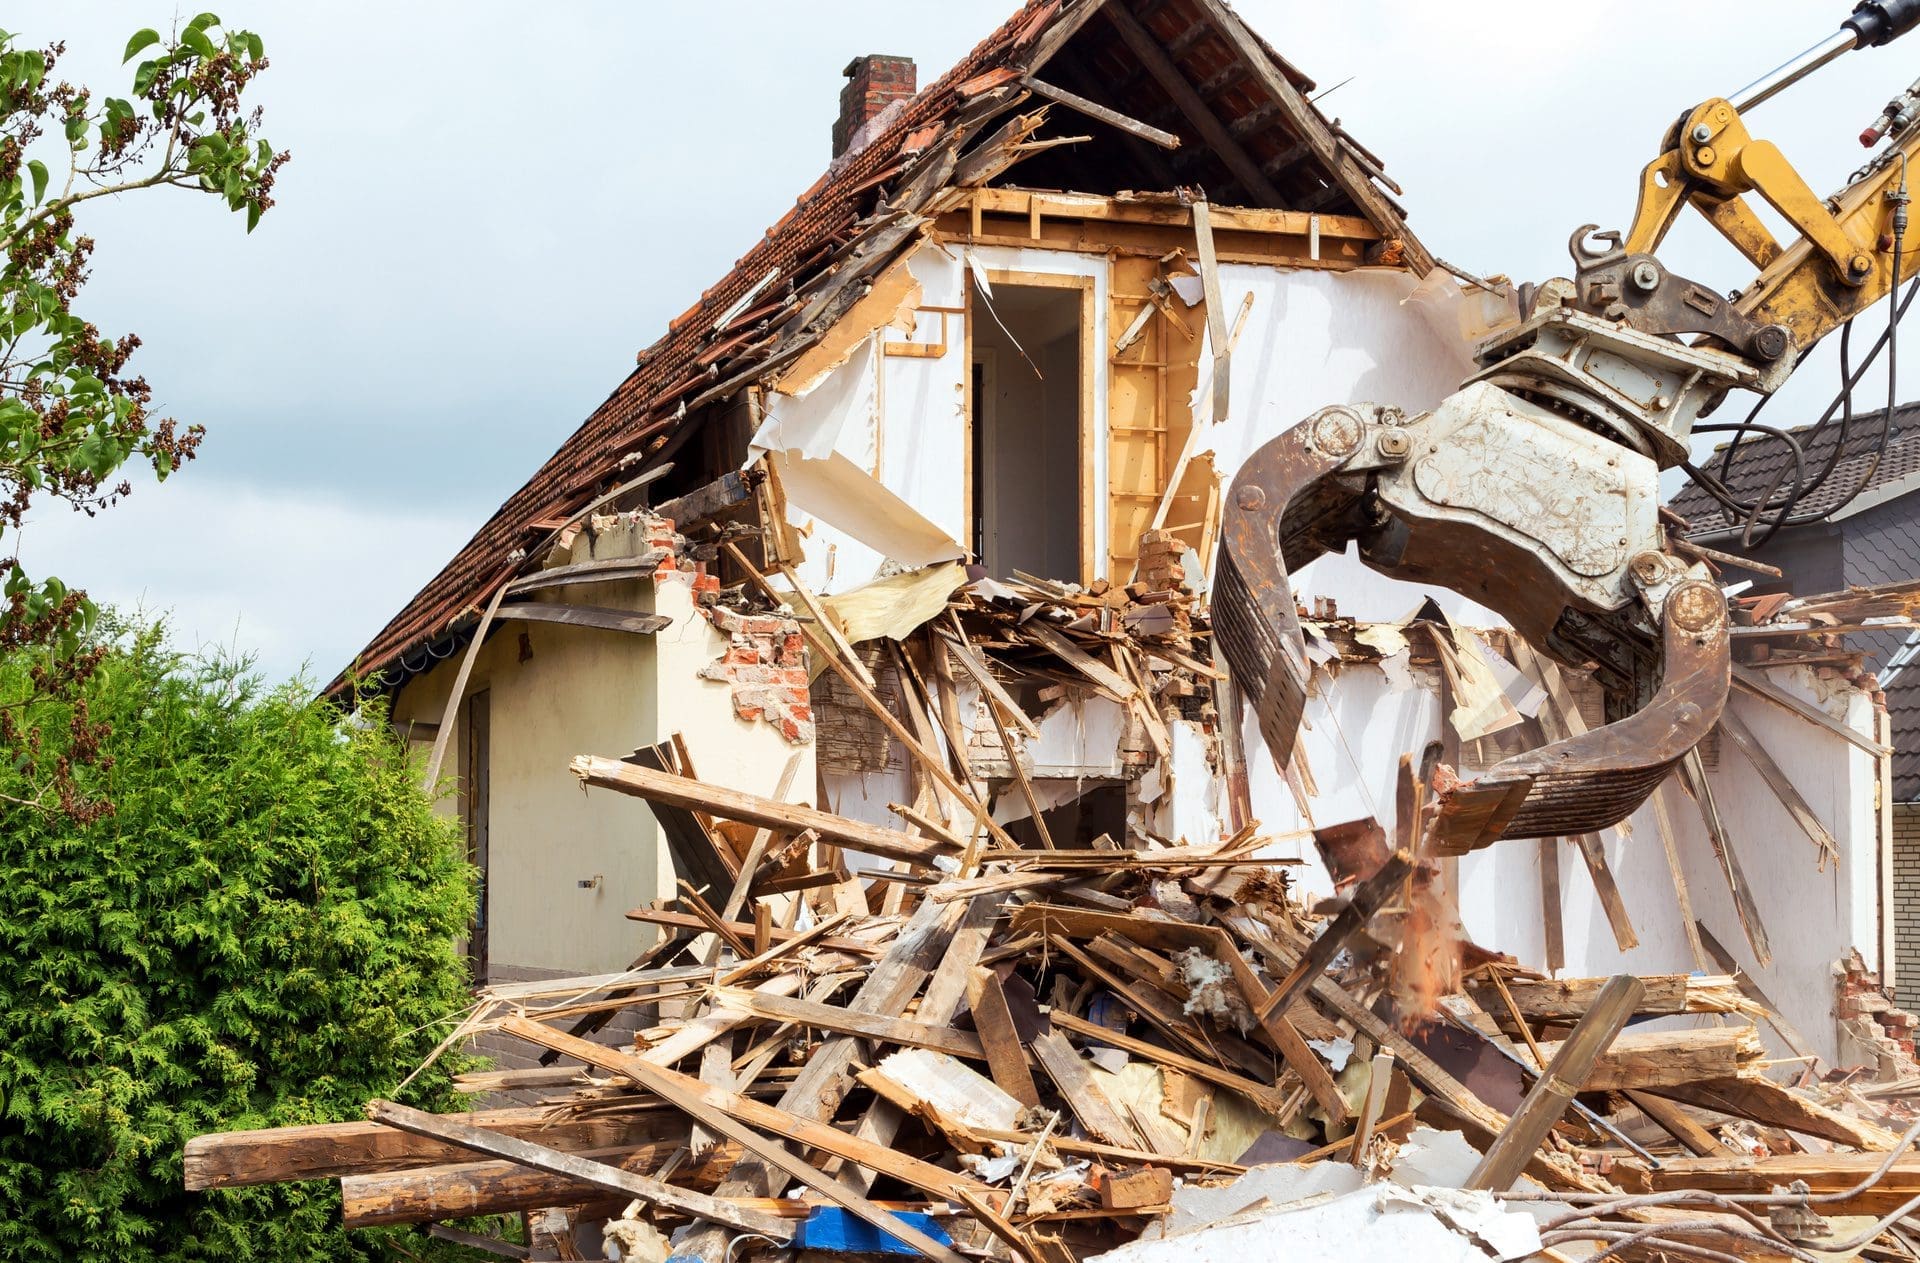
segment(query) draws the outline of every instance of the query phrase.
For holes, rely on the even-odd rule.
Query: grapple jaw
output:
[[[1617,824],[1641,805],[1680,759],[1711,731],[1724,706],[1730,672],[1726,601],[1703,567],[1667,553],[1657,520],[1657,473],[1652,461],[1489,385],[1475,385],[1410,421],[1385,408],[1326,408],[1264,445],[1240,468],[1227,499],[1212,596],[1214,633],[1235,682],[1255,711],[1266,746],[1283,766],[1292,756],[1311,674],[1287,570],[1358,539],[1363,560],[1384,574],[1446,585],[1500,612],[1536,646],[1565,659],[1571,624],[1633,642],[1622,656],[1648,665],[1635,678],[1614,680],[1626,717],[1576,737],[1516,756],[1442,795],[1432,840],[1441,853],[1460,853],[1502,838],[1578,835]]]

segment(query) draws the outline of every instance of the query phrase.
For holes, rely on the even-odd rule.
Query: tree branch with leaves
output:
[[[0,747],[24,772],[35,793],[12,803],[85,821],[111,810],[110,803],[81,794],[72,775],[75,765],[99,759],[104,729],[89,716],[78,688],[99,668],[103,650],[90,641],[96,610],[84,593],[51,576],[31,577],[17,559],[19,532],[33,505],[60,500],[92,516],[131,492],[128,470],[145,464],[162,481],[197,453],[203,428],[152,416],[153,389],[127,366],[140,341],[132,332],[110,337],[74,309],[87,278],[94,240],[76,232],[76,209],[94,199],[172,186],[217,197],[245,216],[249,233],[273,203],[273,182],[289,155],[260,136],[260,111],[245,100],[250,83],[269,66],[258,34],[224,28],[215,14],[202,12],[167,37],[150,28],[131,36],[122,63],[135,62],[129,96],[102,98],[55,75],[64,44],[28,49],[0,30],[0,649],[38,656],[22,690],[0,698]],[[57,742],[19,719],[32,702],[48,698],[69,700],[69,731]]]

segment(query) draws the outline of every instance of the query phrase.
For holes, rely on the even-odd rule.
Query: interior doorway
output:
[[[976,290],[972,310],[973,551],[992,576],[1007,577],[1016,569],[1043,578],[1079,582],[1091,577],[1083,574],[1087,387],[1087,289],[1078,277],[1061,277],[1059,285],[993,282],[991,295]]]

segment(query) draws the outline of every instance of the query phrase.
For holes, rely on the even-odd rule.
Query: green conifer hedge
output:
[[[201,1132],[355,1119],[368,1097],[390,1094],[442,1036],[466,999],[465,965],[453,948],[471,913],[471,875],[456,827],[434,815],[418,787],[418,768],[381,722],[356,726],[299,686],[265,687],[231,658],[174,654],[157,628],[122,633],[79,702],[92,722],[110,726],[98,763],[82,769],[83,789],[112,803],[112,814],[79,823],[55,804],[31,804],[11,753],[0,759],[0,1034],[0,1260],[298,1259],[384,1257],[377,1238],[340,1229],[337,1186],[325,1181],[198,1194],[182,1191],[182,1145]],[[41,761],[90,728],[64,708],[21,714],[17,730],[42,743]],[[443,1066],[413,1084],[401,1098],[431,1108],[453,1108]],[[25,662],[0,662],[0,703],[27,695]]]

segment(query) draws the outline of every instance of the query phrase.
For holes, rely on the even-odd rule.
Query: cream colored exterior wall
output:
[[[652,931],[622,914],[675,890],[671,858],[647,803],[609,790],[584,791],[568,764],[581,753],[620,757],[681,732],[700,779],[771,796],[789,758],[796,759],[790,800],[812,802],[815,784],[812,746],[792,746],[769,724],[735,717],[728,684],[698,678],[698,669],[724,654],[728,642],[693,605],[689,572],[667,573],[656,579],[543,591],[540,599],[663,614],[673,623],[651,636],[536,622],[504,622],[479,652],[465,693],[490,692],[489,966],[492,977],[603,972],[623,968],[652,941]],[[396,700],[393,719],[404,733],[408,722],[437,724],[459,666],[458,654],[405,684]],[[441,812],[458,813],[466,760],[468,713],[463,704],[449,747]],[[575,546],[580,561],[637,551],[621,529]],[[521,661],[523,633],[533,653]]]

